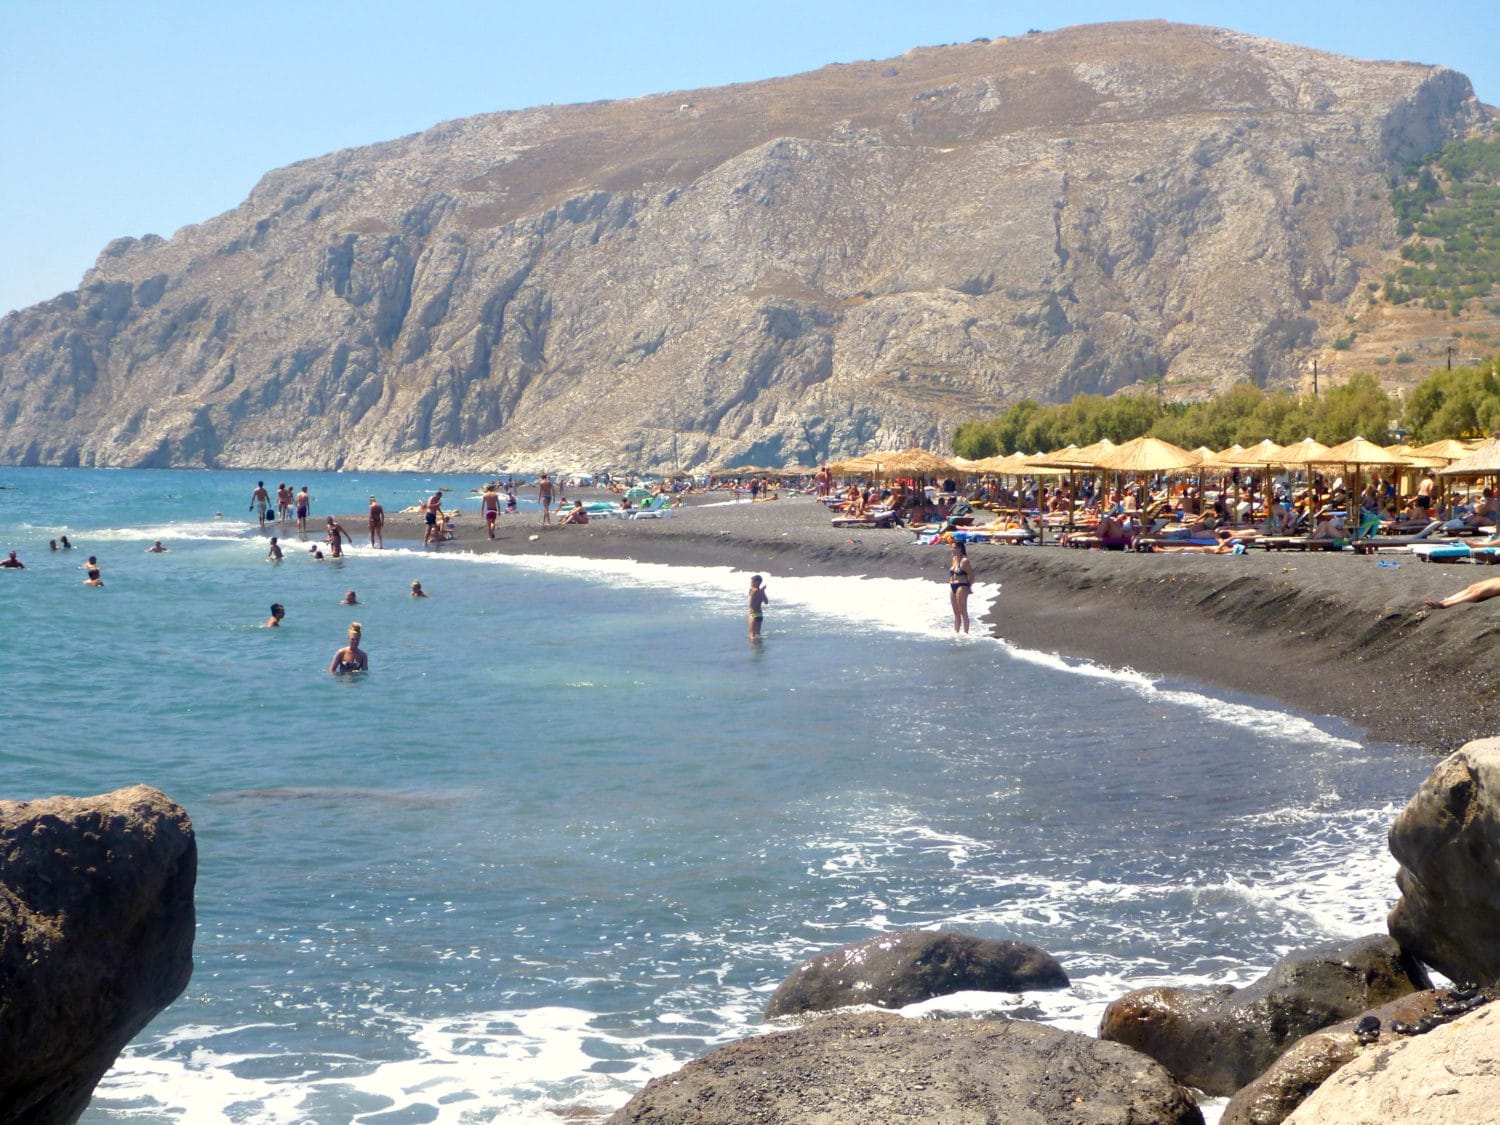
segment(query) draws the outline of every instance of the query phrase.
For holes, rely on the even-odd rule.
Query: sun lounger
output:
[[[673,511],[669,505],[669,499],[664,496],[658,496],[645,506],[630,513],[631,519],[669,517],[673,515]]]
[[[862,516],[835,517],[831,522],[833,527],[840,528],[888,528],[900,525],[899,513],[893,511],[869,512]]]
[[[1500,562],[1500,547],[1473,547],[1466,543],[1450,542],[1412,544],[1407,548],[1423,562],[1444,563],[1473,562],[1483,564],[1491,564]]]
[[[1431,521],[1421,530],[1415,533],[1406,535],[1380,535],[1364,537],[1353,543],[1354,550],[1359,553],[1374,553],[1379,550],[1404,547],[1427,539],[1436,533],[1442,526],[1441,521]]]
[[[1345,539],[1318,539],[1302,536],[1264,536],[1252,541],[1252,545],[1264,547],[1269,550],[1326,551],[1341,551],[1347,543]]]

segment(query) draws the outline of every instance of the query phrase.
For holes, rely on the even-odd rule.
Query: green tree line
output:
[[[1217,450],[1234,444],[1249,445],[1267,438],[1283,445],[1309,436],[1330,446],[1359,435],[1384,444],[1394,420],[1406,430],[1408,443],[1421,444],[1447,437],[1472,437],[1500,430],[1500,357],[1482,366],[1435,371],[1402,401],[1384,392],[1374,375],[1364,373],[1315,397],[1239,384],[1205,401],[1172,404],[1149,392],[1111,396],[1080,394],[1065,404],[1047,404],[1024,399],[993,418],[965,422],[956,428],[951,443],[956,454],[973,459],[1016,452],[1046,452],[1072,445],[1084,446],[1106,437],[1117,444],[1148,433],[1188,449],[1204,446]]]

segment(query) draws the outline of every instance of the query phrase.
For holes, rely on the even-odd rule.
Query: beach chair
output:
[[[631,519],[670,517],[674,514],[669,504],[669,498],[663,495],[654,498],[645,506],[630,513]]]
[[[862,516],[848,516],[832,518],[831,525],[836,528],[889,528],[902,525],[899,512],[892,510],[870,511]],[[931,525],[937,529],[942,525]]]
[[[1417,533],[1402,535],[1373,535],[1360,539],[1353,544],[1354,550],[1359,553],[1373,554],[1382,549],[1392,549],[1404,547],[1426,540],[1435,534],[1442,526],[1441,521],[1433,520]]]

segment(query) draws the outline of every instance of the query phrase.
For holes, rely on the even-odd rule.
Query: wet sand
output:
[[[1255,550],[1241,556],[1157,555],[1035,547],[973,545],[970,550],[979,582],[1000,582],[1003,591],[982,626],[1014,644],[1195,681],[1277,701],[1305,713],[1343,716],[1375,737],[1449,751],[1468,739],[1500,733],[1500,599],[1434,612],[1423,608],[1423,598],[1444,596],[1500,571],[1487,566],[1424,564],[1410,554],[1284,553]],[[948,548],[917,545],[907,530],[835,529],[822,506],[807,498],[729,504],[711,494],[666,518],[593,520],[586,527],[543,527],[536,512],[500,517],[496,541],[488,541],[473,498],[458,499],[457,538],[435,549],[610,558],[686,566],[721,565],[776,575],[919,577],[946,583]],[[420,516],[388,516],[387,542],[421,543]],[[342,519],[356,536],[364,529],[362,515]]]

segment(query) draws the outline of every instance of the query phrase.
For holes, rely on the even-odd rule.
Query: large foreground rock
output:
[[[1492,1004],[1419,1037],[1390,1041],[1386,1039],[1336,1072],[1287,1119],[1288,1125],[1326,1125],[1331,1122],[1377,1122],[1381,1125],[1471,1125],[1495,1121],[1500,1110],[1500,1006]]]
[[[610,1118],[611,1125],[649,1122],[653,1125],[824,1125],[941,1122],[947,1125],[1068,1122],[1074,1125],[1201,1123],[1202,1117],[1190,1095],[1151,1060],[1125,1048],[1035,1023],[962,1020],[908,1020],[885,1013],[841,1013],[816,1019],[797,1031],[752,1038],[727,1045],[671,1074],[654,1080]]]
[[[1101,1023],[1100,1038],[1132,1046],[1162,1063],[1178,1080],[1216,1096],[1231,1095],[1269,1067],[1292,1043],[1312,1032],[1409,993],[1431,987],[1425,973],[1387,936],[1370,936],[1343,945],[1332,943],[1287,956],[1260,980],[1244,988],[1191,989],[1155,988],[1134,991],[1108,1005]]]
[[[87,799],[55,798],[30,802],[0,801],[0,1122],[39,1125],[74,1121],[87,1105],[94,1087],[127,1043],[185,988],[190,976],[194,930],[195,838],[185,811],[157,790],[138,786]]]
[[[871,937],[821,954],[799,965],[778,988],[767,1005],[766,1018],[864,1004],[892,1009],[938,996],[969,990],[1014,992],[1067,987],[1069,981],[1060,964],[1043,950],[1023,943],[940,931],[900,931]]]
[[[1379,1020],[1382,1029],[1380,1042],[1391,1043],[1396,1035],[1391,1030],[1392,1021],[1412,1025],[1439,1012],[1438,1004],[1450,996],[1446,989],[1434,989],[1411,994],[1309,1035],[1298,1041],[1252,1082],[1240,1089],[1230,1100],[1221,1116],[1220,1125],[1279,1125],[1332,1074],[1374,1046],[1361,1044],[1355,1027],[1368,1016]]]
[[[1396,879],[1402,895],[1387,917],[1390,934],[1406,949],[1453,980],[1489,984],[1500,980],[1500,737],[1470,742],[1438,764],[1397,818],[1389,833],[1390,850],[1401,865]]]

